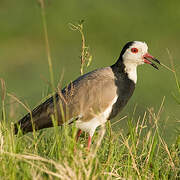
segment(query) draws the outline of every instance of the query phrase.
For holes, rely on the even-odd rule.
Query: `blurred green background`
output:
[[[90,47],[93,56],[93,60],[91,65],[86,72],[102,66],[108,66],[115,62],[119,56],[122,46],[128,41],[137,40],[146,41],[149,47],[149,52],[163,63],[170,66],[170,59],[166,49],[168,49],[172,55],[177,73],[180,74],[180,62],[179,58],[180,46],[180,0],[171,1],[167,0],[140,0],[136,1],[128,0],[116,0],[110,1],[100,0],[96,1],[88,0],[46,0],[46,14],[48,30],[55,81],[56,86],[63,72],[64,72],[62,86],[75,79],[79,76],[81,41],[80,34],[71,30],[68,25],[70,23],[75,23],[83,19],[85,20],[84,29],[87,43]],[[15,94],[18,98],[25,102],[32,108],[47,94],[47,89],[48,85],[46,81],[50,79],[44,38],[40,7],[36,0],[13,0],[1,0],[0,5],[0,77],[5,80],[8,92]],[[172,93],[179,97],[173,74],[161,66],[159,71],[147,65],[138,68],[138,81],[134,95],[127,106],[119,116],[132,115],[135,107],[137,105],[134,117],[142,116],[147,109],[153,107],[155,112],[158,111],[163,98],[165,95],[165,101],[160,123],[165,129],[164,134],[167,141],[171,142],[175,136],[175,130],[180,126],[177,122],[180,118],[180,107],[173,98]],[[16,112],[13,121],[17,121],[26,111],[22,108],[18,107],[13,103],[6,102],[6,107],[13,106]],[[122,127],[121,123],[118,127]]]

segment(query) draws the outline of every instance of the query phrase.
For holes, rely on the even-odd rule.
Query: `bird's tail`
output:
[[[24,134],[28,132],[32,132],[34,128],[34,130],[39,130],[45,128],[52,127],[53,125],[52,119],[51,115],[54,114],[53,99],[53,97],[51,97],[43,103],[37,107],[30,113],[29,113],[26,115],[16,123],[14,125],[14,134],[17,134],[20,129],[23,134]],[[58,99],[58,95],[55,96],[57,96],[56,99]]]
[[[19,129],[23,134],[24,134],[28,132],[32,132],[34,128],[34,130],[39,130],[44,128],[48,128],[53,126],[52,118],[47,116],[44,116],[42,115],[38,117],[36,116],[32,117],[30,113],[29,113],[26,115],[16,123],[14,125],[14,134],[18,134]]]

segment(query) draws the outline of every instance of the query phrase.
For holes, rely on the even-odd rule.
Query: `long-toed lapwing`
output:
[[[53,126],[52,117],[55,112],[55,108],[56,108],[58,125],[62,125],[65,123],[71,124],[69,123],[75,122],[76,126],[79,130],[77,135],[77,139],[80,135],[82,130],[89,134],[88,145],[89,150],[91,143],[91,139],[97,127],[104,124],[108,120],[114,118],[125,106],[132,95],[134,91],[137,79],[137,66],[145,63],[151,65],[158,70],[158,68],[150,59],[160,64],[160,62],[148,53],[148,45],[144,42],[137,41],[133,41],[129,42],[124,46],[116,63],[108,67],[97,69],[93,71],[81,76],[71,83],[60,92],[55,94],[55,104],[53,101],[53,96],[41,104],[32,111],[32,113],[29,113],[16,123],[14,127],[15,134],[17,134],[19,129],[24,133],[33,131],[33,126],[35,130],[52,127]],[[56,107],[53,106],[56,104]]]

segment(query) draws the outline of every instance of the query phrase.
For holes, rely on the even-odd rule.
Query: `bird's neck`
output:
[[[125,67],[124,70],[127,74],[129,79],[131,79],[136,85],[137,79],[137,64],[133,63],[130,63],[125,61],[124,63]]]
[[[134,82],[136,85],[137,79],[137,65],[133,63],[131,63],[127,61],[123,61],[121,57],[121,55],[119,59],[118,59],[116,63],[111,66],[116,72],[121,73],[127,74],[128,78]]]

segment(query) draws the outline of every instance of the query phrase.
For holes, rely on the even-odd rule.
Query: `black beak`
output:
[[[144,63],[152,65],[154,68],[159,69],[157,65],[150,61],[149,59],[151,59],[157,63],[160,64],[160,61],[155,58],[148,53],[147,53],[143,56],[144,60]]]

